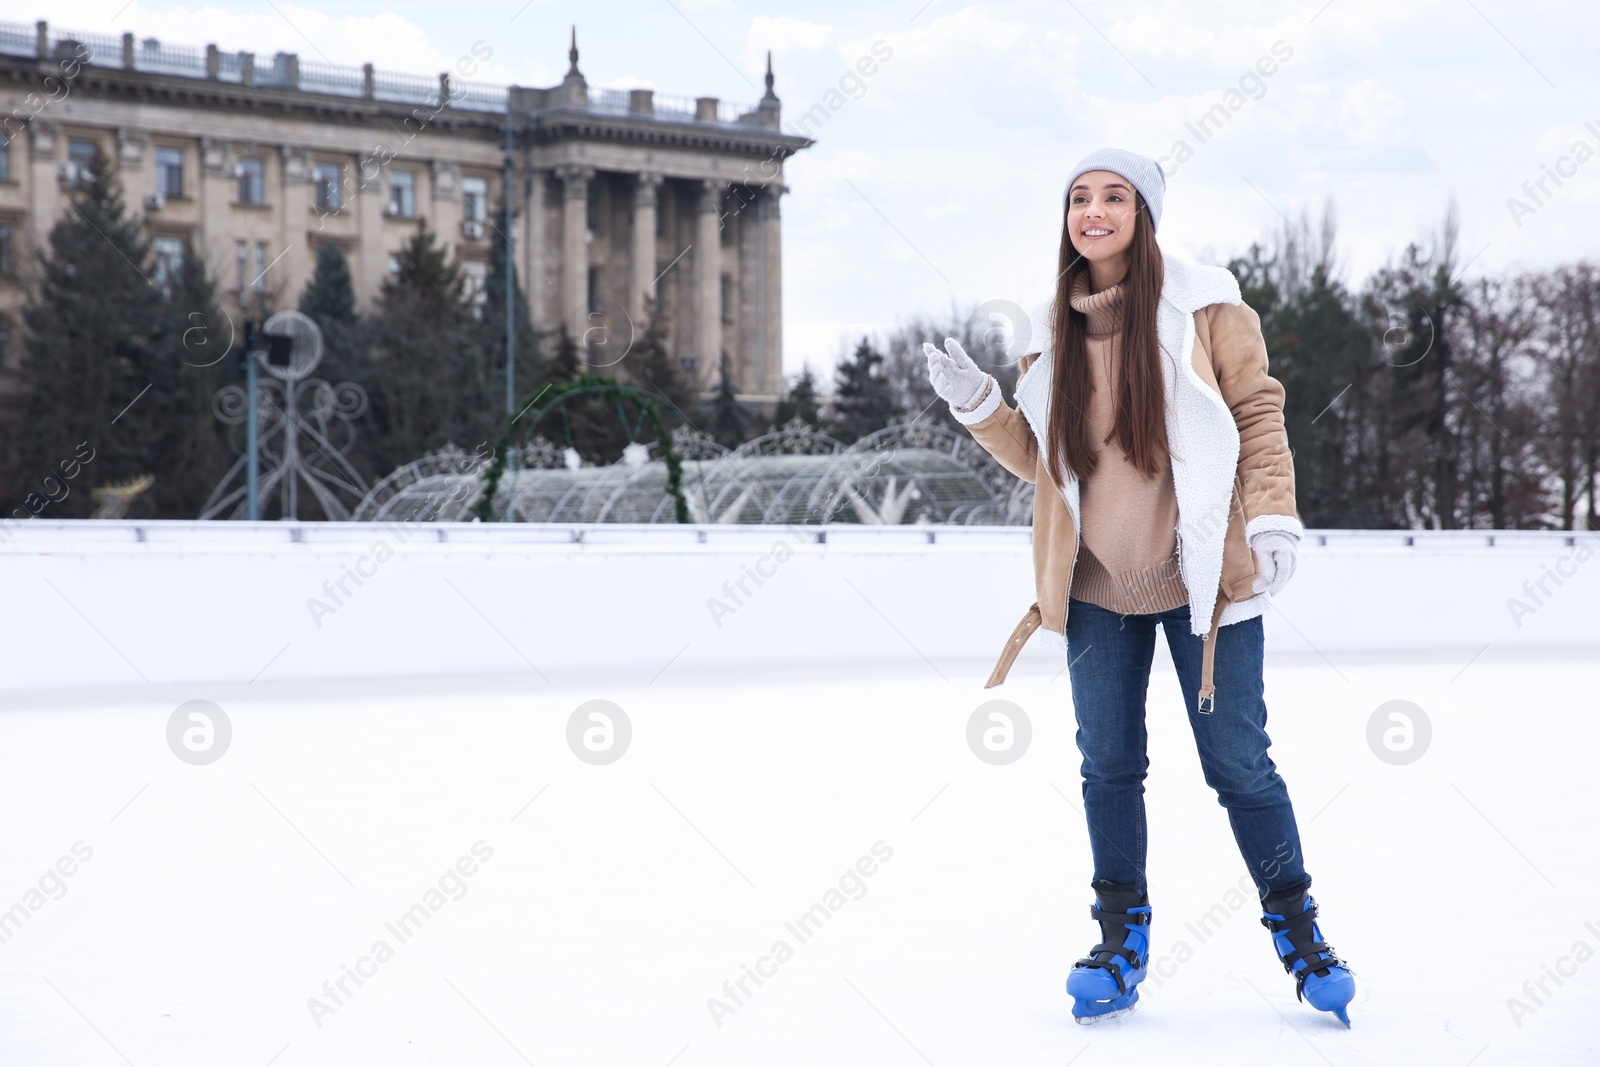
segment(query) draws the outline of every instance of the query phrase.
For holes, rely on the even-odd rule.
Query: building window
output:
[[[589,231],[599,232],[599,221],[600,217],[597,182],[592,179],[588,184],[586,203],[586,226]]]
[[[399,255],[391,253],[388,257],[388,269],[389,273],[392,278],[398,278],[401,268]]]
[[[263,178],[263,161],[259,158],[245,157],[239,159],[236,164],[236,171],[238,183],[237,203],[243,205],[262,205],[264,185]]]
[[[157,147],[155,151],[156,171],[156,189],[161,196],[168,199],[179,198],[184,196],[183,177],[183,153],[181,149],[169,147]]]
[[[587,272],[587,310],[595,313],[598,309],[599,268],[590,266]]]
[[[268,268],[267,253],[267,247],[265,243],[258,242],[255,247],[255,260],[252,287],[258,293],[265,291],[266,285],[264,277]]]
[[[724,324],[733,322],[733,280],[731,274],[723,274],[721,278],[720,293],[720,318]]]
[[[487,298],[488,266],[487,261],[477,260],[465,260],[462,265],[465,287],[465,297],[475,317],[481,318]]]
[[[9,139],[4,134],[0,134],[0,181],[11,181],[11,176]]]
[[[73,138],[68,141],[68,152],[69,166],[66,184],[70,187],[81,187],[86,186],[92,173],[94,161],[97,154],[97,143],[92,140]]]
[[[0,316],[0,369],[7,371],[15,371],[19,368],[13,341],[13,333],[11,321],[7,318]]]
[[[488,191],[486,179],[479,177],[466,177],[461,180],[463,216],[465,222],[485,223],[488,217]]]
[[[317,163],[313,169],[313,178],[315,205],[317,210],[323,212],[337,212],[342,208],[341,189],[342,170],[340,164],[330,163]]]
[[[237,290],[241,307],[248,306],[247,287],[248,253],[248,244],[239,240],[236,244],[236,256]]]
[[[409,219],[415,217],[416,209],[416,176],[414,172],[406,171],[393,171],[389,178],[389,200],[387,213],[394,217]]]
[[[7,277],[13,276],[14,268],[13,247],[12,242],[13,232],[11,223],[0,224],[0,276]]]
[[[151,243],[154,255],[155,281],[164,288],[170,287],[178,278],[183,266],[184,256],[184,241],[180,238],[169,236],[156,236]]]

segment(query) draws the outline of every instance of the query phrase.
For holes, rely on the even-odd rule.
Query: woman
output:
[[[1041,626],[1068,654],[1094,871],[1092,915],[1103,936],[1067,977],[1075,1019],[1090,1022],[1132,1009],[1147,969],[1151,912],[1145,879],[1145,699],[1157,627],[1163,630],[1184,691],[1195,696],[1188,713],[1208,784],[1215,789],[1256,886],[1279,959],[1295,978],[1297,995],[1348,1023],[1354,978],[1321,936],[1288,792],[1269,755],[1263,687],[1263,612],[1293,572],[1302,525],[1296,517],[1293,468],[1282,416],[1283,386],[1271,376],[1259,322],[1229,271],[1165,256],[1155,240],[1166,182],[1158,163],[1132,152],[1101,148],[1082,159],[1068,178],[1055,300],[1033,312],[1014,408],[1003,402],[997,381],[977,367],[955,340],[924,345],[931,382],[961,423],[1006,469],[1037,485],[1033,523],[1037,599],[1009,639],[987,687],[1000,685],[1022,645]]]

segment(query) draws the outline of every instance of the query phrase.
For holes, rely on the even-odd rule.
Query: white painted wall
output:
[[[367,524],[34,521],[14,527],[0,549],[0,574],[10,605],[0,624],[6,666],[0,684],[13,703],[39,691],[191,683],[539,674],[549,678],[601,672],[645,682],[666,670],[717,674],[783,664],[927,665],[955,681],[979,687],[1012,628],[1033,600],[1030,531],[1024,527],[826,527],[826,543],[816,543],[816,527],[525,524],[425,525],[411,530]],[[1311,531],[1294,577],[1267,620],[1269,652],[1329,655],[1407,650],[1459,653],[1462,664],[1485,647],[1590,646],[1600,662],[1600,535]],[[1015,671],[1058,671],[1060,656],[1035,636]],[[1571,574],[1534,596],[1523,587],[1558,568]],[[331,586],[358,564],[372,576],[330,593]],[[758,567],[771,573],[739,593],[732,585]],[[1534,609],[1517,623],[1507,605],[1514,596]],[[733,610],[716,620],[708,603],[714,597]],[[332,610],[315,619],[313,597]]]

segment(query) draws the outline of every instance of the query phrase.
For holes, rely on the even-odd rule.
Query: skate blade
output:
[[[1079,1025],[1093,1025],[1125,1015],[1135,1010],[1138,1004],[1131,1004],[1124,1007],[1096,1015],[1086,1016],[1072,1016]]]

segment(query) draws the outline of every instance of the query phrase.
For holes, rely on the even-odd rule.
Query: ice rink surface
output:
[[[1272,753],[1293,797],[1326,934],[1358,976],[1352,1030],[1298,1002],[1264,931],[1223,811],[1203,780],[1169,660],[1159,647],[1151,685],[1149,806],[1154,970],[1132,1015],[1092,1028],[1072,1024],[1063,979],[1099,932],[1087,917],[1090,871],[1067,675],[1021,662],[1003,688],[981,689],[989,664],[663,673],[655,680],[501,678],[237,688],[222,700],[234,732],[226,754],[205,767],[178,761],[165,740],[174,701],[142,695],[0,713],[0,803],[9,816],[1,873],[0,1059],[7,1067],[244,1065],[753,1065],[1382,1064],[1443,1066],[1600,1063],[1600,882],[1595,665],[1588,657],[1530,651],[1408,658],[1271,656],[1266,671]],[[967,719],[992,698],[1021,706],[1034,731],[1025,755],[1003,767],[981,762],[967,745]],[[596,698],[619,705],[633,728],[626,753],[606,766],[580,761],[567,741],[573,710]],[[1423,708],[1433,732],[1420,759],[1396,766],[1375,756],[1366,734],[1374,708],[1398,698]]]

